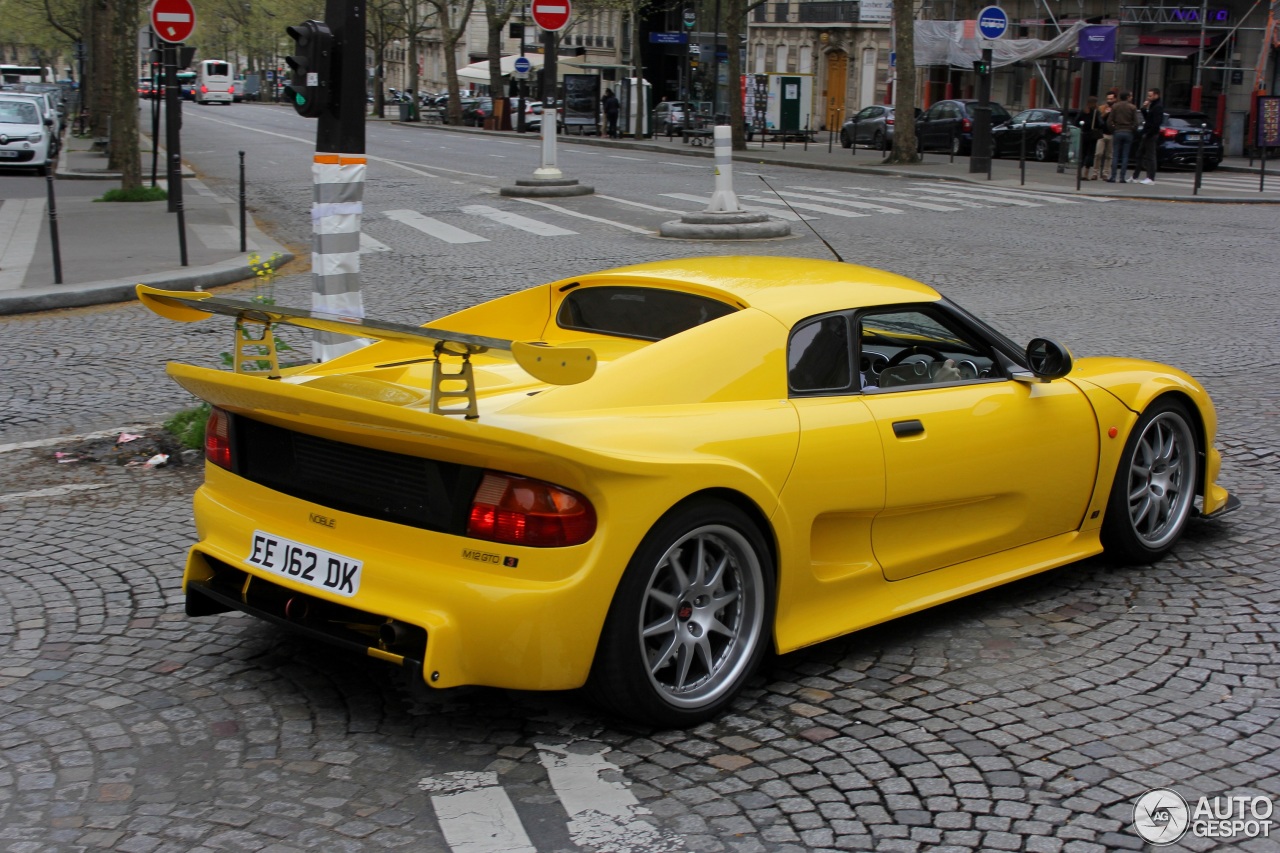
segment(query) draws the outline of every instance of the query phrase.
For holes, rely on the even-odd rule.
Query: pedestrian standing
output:
[[[611,89],[606,89],[602,104],[603,110],[606,120],[607,133],[610,138],[615,139],[619,138],[618,125],[618,120],[620,108],[620,102],[614,94]]]
[[[1113,137],[1110,125],[1110,112],[1118,97],[1117,91],[1113,89],[1107,92],[1104,103],[1099,106],[1096,118],[1100,124],[1100,137],[1096,144],[1094,161],[1095,167],[1092,177],[1098,179],[1107,177],[1112,160]]]
[[[1090,96],[1086,101],[1084,109],[1080,114],[1081,142],[1081,167],[1084,180],[1092,180],[1091,171],[1094,165],[1096,144],[1101,135],[1098,129],[1099,123],[1099,108],[1097,96]]]
[[[1144,119],[1138,146],[1137,160],[1134,171],[1134,180],[1145,170],[1146,174],[1139,182],[1148,185],[1154,183],[1157,166],[1157,153],[1161,129],[1164,119],[1164,112],[1159,89],[1154,87],[1149,89],[1141,111]]]
[[[1107,181],[1112,182],[1126,183],[1125,177],[1128,167],[1130,154],[1138,124],[1138,110],[1131,101],[1131,92],[1122,91],[1117,102],[1110,111],[1110,122],[1113,134],[1113,158],[1112,169]]]

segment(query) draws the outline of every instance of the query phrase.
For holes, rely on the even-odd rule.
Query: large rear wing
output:
[[[239,373],[279,377],[279,362],[271,327],[280,324],[345,335],[429,346],[434,363],[431,410],[435,413],[477,417],[475,392],[469,357],[493,350],[509,352],[516,363],[534,378],[550,384],[565,385],[586,381],[593,375],[598,361],[590,348],[553,346],[537,341],[515,341],[425,327],[315,312],[309,310],[219,297],[203,292],[167,291],[140,284],[135,288],[142,304],[157,315],[180,322],[195,322],[216,314],[235,318],[234,370]],[[443,358],[458,359],[460,371],[453,373],[442,370]],[[445,398],[466,398],[467,406],[441,407]],[[444,391],[440,385],[445,381],[464,383],[463,391]],[[259,359],[269,362],[267,371],[255,368]],[[258,337],[250,332],[248,326],[261,326]]]

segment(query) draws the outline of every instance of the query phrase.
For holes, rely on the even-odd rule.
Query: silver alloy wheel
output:
[[[1166,411],[1158,415],[1146,426],[1133,449],[1128,472],[1127,495],[1130,524],[1134,533],[1145,546],[1154,550],[1162,548],[1176,538],[1189,514],[1195,491],[1196,449],[1193,435],[1184,417],[1175,412]]]
[[[748,539],[732,527],[710,523],[692,530],[675,540],[655,566],[644,592],[638,627],[641,646],[651,684],[675,707],[706,706],[734,687],[762,640],[766,592],[759,558]]]

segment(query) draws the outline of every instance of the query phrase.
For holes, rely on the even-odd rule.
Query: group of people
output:
[[[1084,130],[1082,144],[1085,179],[1124,183],[1132,181],[1147,184],[1154,184],[1157,168],[1157,152],[1164,115],[1159,89],[1153,87],[1147,91],[1146,99],[1140,108],[1133,103],[1131,92],[1112,89],[1106,94],[1104,103],[1099,105],[1097,97],[1090,96],[1081,115],[1081,123]],[[1126,181],[1131,156],[1133,160],[1133,176]],[[1145,177],[1138,178],[1145,171]]]

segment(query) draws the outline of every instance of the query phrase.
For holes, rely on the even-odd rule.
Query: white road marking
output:
[[[816,212],[847,218],[863,217],[870,216],[870,214],[844,210],[827,206],[797,201],[790,204],[791,208]],[[780,199],[765,196],[739,195],[740,199],[759,203],[786,207],[787,203]]]
[[[110,488],[110,484],[101,483],[99,484],[69,484],[37,490],[0,495],[0,504],[7,502],[31,498],[52,497],[57,497],[75,492],[96,490]]]
[[[628,224],[586,214],[543,201],[527,198],[513,198],[512,200],[553,210],[561,214],[615,227],[636,233],[650,235],[654,232],[647,229]]]
[[[983,186],[973,186],[969,188],[974,192],[997,197],[1002,199],[1010,197],[1027,198],[1055,204],[1078,204],[1084,201],[1109,201],[1106,199],[1092,199],[1084,196],[1069,198],[1047,193],[1039,193],[1034,191],[1022,189],[1006,189]]]
[[[618,155],[608,155],[609,158],[614,159],[619,159],[642,162],[647,162],[647,158],[632,157],[628,156]]]
[[[421,790],[437,792],[431,799],[440,828],[453,853],[537,853],[522,824],[514,806],[506,792],[499,784],[497,772],[450,772],[441,777],[423,779],[418,783]]]
[[[794,186],[788,188],[810,192],[824,194],[841,195],[847,192],[858,193],[861,200],[877,200],[888,201],[894,204],[941,212],[952,212],[962,210],[962,207],[944,205],[911,199],[894,197],[890,194],[874,194],[874,191],[856,187],[847,187],[843,189],[836,189],[802,186]]]
[[[974,198],[973,194],[957,189],[944,189],[929,187],[922,187],[917,191],[950,197],[959,198]],[[1031,207],[1036,207],[1043,206],[1038,203],[1019,199],[1007,198],[993,198],[985,195],[982,200],[992,202],[999,201],[1018,206]]]
[[[580,743],[561,746],[539,743],[539,757],[547,772],[552,786],[570,818],[568,829],[573,842],[582,847],[613,853],[674,853],[684,847],[681,841],[641,818],[650,813],[619,778],[622,770],[603,757],[608,748],[602,744]],[[581,749],[594,750],[582,754]]]
[[[708,168],[708,163],[689,163],[669,161],[661,161],[665,165],[670,165],[688,168]]]
[[[373,238],[366,233],[362,231],[360,235],[360,253],[371,253],[388,252],[392,251],[390,247]]]
[[[415,229],[427,235],[451,244],[458,244],[482,242],[489,242],[487,238],[466,231],[436,219],[425,216],[415,210],[390,210],[383,213],[386,217]]]
[[[42,439],[0,445],[0,454],[20,450],[72,444],[87,440],[109,437],[117,437],[122,433],[139,433],[158,428],[160,424],[134,424],[123,427],[83,434],[58,436]]]
[[[792,221],[799,221],[801,216],[788,210],[779,210],[739,204],[742,210],[768,213],[779,218]],[[662,193],[661,196],[698,203],[704,207],[710,202],[710,195],[698,195],[683,193]],[[804,217],[810,219],[815,217]]]
[[[844,198],[827,198],[822,196],[793,192],[779,192],[778,194],[784,197],[827,202],[870,210],[886,214],[904,214],[905,211],[871,202]]]
[[[37,241],[46,210],[45,198],[26,199],[9,199],[0,204],[0,290],[10,290],[20,288],[34,257]]]
[[[578,234],[573,231],[506,211],[483,205],[472,205],[461,207],[462,213],[483,217],[514,228],[541,236],[565,236]]]
[[[595,197],[622,204],[662,213],[681,214],[687,211],[677,210],[650,205],[637,201],[604,195],[597,193]]]

